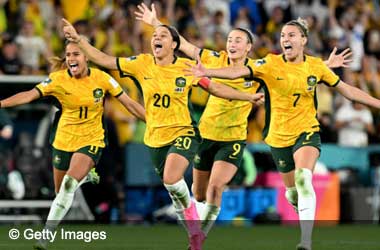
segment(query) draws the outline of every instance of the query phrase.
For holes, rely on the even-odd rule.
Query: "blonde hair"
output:
[[[51,72],[53,72],[61,70],[68,68],[67,67],[66,63],[65,58],[61,58],[57,56],[56,56],[48,59],[49,62],[51,66]]]
[[[308,37],[309,31],[309,29],[308,24],[306,20],[300,17],[299,16],[296,20],[292,20],[286,23],[285,25],[292,25],[298,27],[301,32],[303,36]]]

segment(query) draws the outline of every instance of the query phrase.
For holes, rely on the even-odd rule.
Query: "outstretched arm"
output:
[[[211,94],[213,95],[221,98],[235,100],[248,101],[255,104],[260,105],[264,102],[264,94],[262,93],[251,94],[243,92],[236,90],[233,88],[223,84],[220,84],[216,83],[205,77],[198,82],[199,85]]]
[[[145,110],[143,106],[129,97],[125,92],[118,97],[118,99],[128,111],[141,120],[145,122]]]
[[[363,91],[358,88],[352,86],[342,81],[340,81],[336,87],[337,91],[340,93],[345,97],[353,101],[356,101],[365,105],[380,109],[380,100],[375,98]]]
[[[189,63],[185,63],[189,68],[184,70],[185,74],[188,75],[192,75],[196,77],[211,77],[229,79],[234,79],[242,77],[248,77],[252,74],[248,67],[242,66],[235,66],[220,68],[212,68],[214,69],[205,68],[200,61],[199,59],[196,65]]]
[[[0,101],[0,108],[2,108],[11,107],[28,103],[40,97],[40,94],[36,88],[31,89],[31,90],[18,93],[12,96],[7,98]]]
[[[100,51],[91,45],[86,39],[79,35],[75,29],[70,22],[69,23],[66,19],[62,18],[63,28],[63,30],[65,38],[71,42],[77,43],[80,48],[84,52],[88,59],[96,64],[106,68],[115,70],[119,68],[117,68],[116,57],[111,56],[104,53]]]
[[[151,4],[151,9],[150,9],[143,3],[142,3],[137,6],[139,10],[135,12],[136,18],[138,20],[142,21],[147,24],[156,27],[163,24],[158,20],[154,4]],[[180,50],[188,56],[192,58],[193,59],[195,59],[200,52],[200,50],[201,49],[187,41],[184,37],[180,35],[180,45],[179,50]]]
[[[333,50],[330,54],[329,57],[326,61],[323,62],[330,68],[349,67],[349,65],[348,64],[352,62],[352,59],[348,58],[352,55],[352,53],[349,47],[343,51],[339,54],[336,54],[337,50],[337,49],[335,46]]]

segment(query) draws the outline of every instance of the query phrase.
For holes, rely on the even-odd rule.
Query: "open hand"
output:
[[[151,10],[144,4],[146,3],[142,3],[137,6],[137,7],[139,11],[135,11],[136,19],[144,22],[147,24],[154,26],[160,25],[161,24],[157,17],[156,11],[154,5],[155,4],[151,4]]]
[[[349,62],[350,64],[353,60],[349,58],[352,54],[350,48],[345,49],[344,51],[339,54],[336,54],[337,50],[337,49],[335,46],[332,52],[331,52],[327,61],[327,63],[328,67],[332,68],[345,67],[349,67]]]
[[[195,65],[190,63],[186,62],[185,63],[189,68],[183,70],[186,76],[190,76],[201,77],[207,76],[206,73],[206,69],[201,62],[201,61],[198,54],[197,58],[197,62]]]

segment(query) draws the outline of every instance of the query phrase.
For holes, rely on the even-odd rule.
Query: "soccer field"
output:
[[[80,239],[62,239],[62,230],[59,230],[54,242],[48,246],[50,250],[103,249],[111,250],[115,249],[138,250],[183,250],[187,249],[187,239],[184,230],[178,225],[131,226],[123,225],[68,225],[61,228],[66,232],[70,232]],[[265,225],[255,225],[251,227],[216,226],[211,232],[204,245],[204,250],[259,250],[294,250],[295,246],[298,242],[299,230],[297,226]],[[352,250],[356,249],[363,250],[380,250],[380,227],[377,225],[340,225],[342,226],[316,227],[314,233],[313,250]],[[14,226],[2,225],[0,228],[0,249],[18,250],[25,249],[31,249],[35,239],[25,240],[24,236],[30,237],[29,232],[41,230],[41,226],[25,225]],[[88,237],[85,243],[83,236],[86,231],[90,234],[99,236],[99,232],[103,231],[106,238],[102,240],[101,239],[89,241]],[[14,240],[9,239],[9,231],[13,228],[18,229],[20,233],[20,239]],[[24,235],[25,231],[29,235]]]

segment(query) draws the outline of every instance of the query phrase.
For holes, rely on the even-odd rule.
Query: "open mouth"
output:
[[[154,49],[155,53],[159,53],[161,50],[163,46],[161,45],[163,44],[157,43],[154,44]]]
[[[78,64],[79,63],[70,63],[69,66],[71,71],[74,72],[78,71],[78,67],[79,69]]]
[[[285,52],[290,52],[292,50],[292,46],[290,45],[284,45]]]
[[[235,49],[230,49],[229,52],[231,54],[233,54],[237,52]]]

